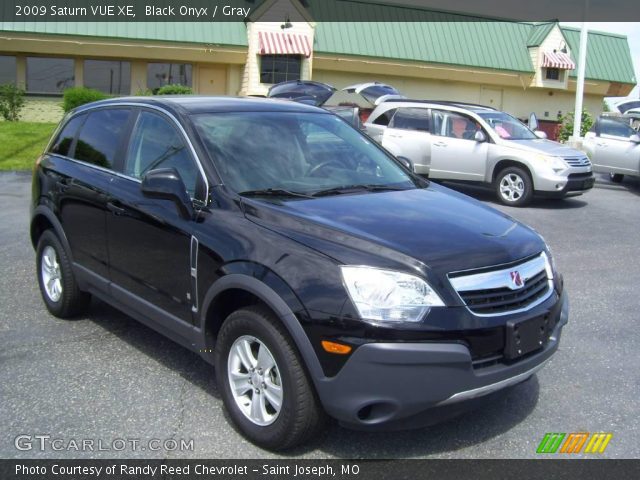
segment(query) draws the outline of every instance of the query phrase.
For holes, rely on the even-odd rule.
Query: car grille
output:
[[[461,298],[472,311],[479,313],[491,313],[504,312],[519,309],[526,306],[533,301],[543,296],[549,288],[547,279],[546,272],[542,271],[535,277],[526,282],[526,287],[516,291],[512,291],[508,288],[479,290],[460,293]]]
[[[586,167],[591,166],[591,163],[588,157],[583,157],[564,158],[564,161],[571,167]]]
[[[547,257],[543,254],[526,261],[507,267],[502,266],[495,269],[484,269],[478,273],[468,272],[450,275],[450,281],[467,307],[474,313],[480,315],[499,315],[527,309],[539,303],[548,297],[552,291],[552,284],[547,272]],[[517,285],[514,280],[516,273],[521,281],[521,285]]]

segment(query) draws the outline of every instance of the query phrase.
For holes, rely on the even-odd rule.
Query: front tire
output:
[[[610,173],[610,180],[615,183],[620,183],[623,181],[624,175],[622,174]]]
[[[91,298],[90,294],[79,289],[73,273],[71,262],[66,252],[58,238],[51,230],[46,230],[40,237],[36,251],[37,274],[42,297],[46,307],[50,313],[59,318],[69,318],[77,315],[86,310]]]
[[[531,200],[533,196],[533,183],[528,172],[521,168],[517,167],[507,167],[497,175],[495,184],[496,194],[499,201],[505,205],[517,207],[521,207],[527,205]]]
[[[284,450],[303,443],[315,434],[322,422],[323,413],[297,351],[284,328],[268,309],[261,307],[250,307],[233,312],[223,324],[216,343],[216,372],[219,388],[226,408],[235,425],[250,440],[261,447],[273,450]]]

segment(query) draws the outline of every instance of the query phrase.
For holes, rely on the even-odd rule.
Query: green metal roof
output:
[[[556,24],[555,22],[546,22],[548,23],[537,24],[532,27],[527,43],[527,47],[536,47],[540,45],[548,35]]]
[[[637,83],[630,51],[626,36],[593,31],[588,34],[587,56],[585,77],[589,79],[610,81],[633,84]],[[580,31],[574,28],[562,27],[563,32],[572,53],[571,55],[578,68],[578,55]],[[577,73],[577,68],[569,74],[575,77]]]
[[[36,33],[58,35],[66,35],[145,40],[238,46],[247,46],[247,35],[245,25],[241,22],[219,22],[215,23],[199,22],[38,22],[0,22],[0,32],[11,32]]]
[[[318,53],[355,55],[446,64],[450,64],[524,72],[532,72],[533,68],[526,44],[530,31],[530,25],[517,23],[501,22],[370,22],[354,23],[325,22],[317,24],[314,51]]]

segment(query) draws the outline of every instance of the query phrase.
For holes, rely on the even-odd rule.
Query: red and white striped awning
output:
[[[259,38],[259,51],[260,55],[285,55],[289,54],[296,55],[303,55],[306,57],[310,57],[312,49],[309,39],[306,35],[294,33],[276,32],[258,32]]]
[[[542,67],[547,68],[555,68],[567,70],[572,70],[576,68],[575,62],[573,62],[568,54],[561,52],[543,52],[544,57]]]

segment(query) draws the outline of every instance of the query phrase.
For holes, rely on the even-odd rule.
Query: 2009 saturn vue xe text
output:
[[[66,116],[34,169],[31,238],[37,253],[37,274],[44,302],[53,315],[64,318],[80,313],[94,295],[214,362],[221,393],[232,420],[249,439],[265,448],[284,449],[303,442],[321,426],[325,413],[354,428],[402,428],[420,425],[425,414],[468,406],[471,400],[528,379],[557,350],[561,329],[568,319],[568,299],[544,240],[530,228],[480,203],[416,176],[377,144],[338,117],[320,108],[280,100],[196,97],[114,99],[82,106]]]

